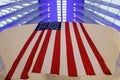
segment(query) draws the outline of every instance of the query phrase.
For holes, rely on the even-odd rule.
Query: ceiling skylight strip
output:
[[[62,22],[60,21],[66,21],[67,8],[67,0],[57,0],[57,11],[58,21]]]

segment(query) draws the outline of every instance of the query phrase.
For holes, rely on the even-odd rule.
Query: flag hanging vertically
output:
[[[6,80],[9,80],[18,77],[22,79],[27,79],[28,77],[28,73],[34,72],[35,73],[45,73],[62,75],[71,76],[91,75],[105,74],[110,75],[111,75],[111,73],[103,58],[97,49],[94,43],[87,32],[83,24],[82,23],[78,23],[72,22],[73,23],[63,22],[64,23],[58,22],[48,22],[44,23],[39,23],[37,27],[30,36],[21,50],[18,56],[14,62],[11,68],[6,77]]]

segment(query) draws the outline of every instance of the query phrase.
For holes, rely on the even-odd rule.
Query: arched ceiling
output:
[[[59,22],[64,21],[73,22],[73,21],[77,22],[81,22],[88,23],[105,25],[113,27],[119,31],[120,31],[120,1],[116,0],[68,0],[70,1],[66,0],[9,0],[3,1],[5,0],[0,0],[0,31],[1,31],[9,27],[11,27],[24,24],[28,24],[37,23],[41,21],[42,22],[52,22],[57,21]]]

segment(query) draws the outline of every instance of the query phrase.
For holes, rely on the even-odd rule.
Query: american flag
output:
[[[104,74],[111,75],[111,73],[103,58],[90,37],[82,23],[72,22],[46,22],[42,23],[39,23],[35,30],[32,33],[24,45],[15,61],[14,62],[6,77],[6,80],[9,80],[18,78],[25,79],[29,78],[28,74],[31,73],[45,73],[62,75],[69,76],[74,76],[89,75],[93,75]]]

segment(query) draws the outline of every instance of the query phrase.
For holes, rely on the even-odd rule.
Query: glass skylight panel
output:
[[[99,7],[105,10],[106,10],[110,7],[104,5],[100,5]]]
[[[58,21],[61,21],[61,17],[58,17]]]
[[[18,18],[23,16],[21,15],[17,15]]]
[[[22,6],[14,6],[14,8],[20,9],[24,7]]]
[[[22,14],[24,14],[25,15],[29,13],[27,12],[26,12]]]
[[[12,8],[9,8],[1,10],[1,16],[3,16],[10,13],[14,11]]]
[[[56,14],[59,16],[61,16],[61,14]]]
[[[119,9],[118,15],[120,16],[120,11]]]
[[[115,4],[120,5],[120,0],[112,0],[111,4],[112,3]]]
[[[10,1],[8,0],[0,0],[0,5],[3,5],[8,3]]]
[[[6,25],[8,23],[5,21],[0,22],[4,25]]]
[[[104,25],[106,25],[97,20],[95,20],[98,24]]]
[[[13,21],[10,19],[5,20],[9,23]]]
[[[101,1],[109,2],[110,4],[111,0],[103,0]]]
[[[27,6],[32,5],[28,3],[24,3],[26,4],[23,4],[23,6]]]
[[[38,0],[34,1],[30,2],[33,4],[38,3]]]
[[[0,28],[4,26],[4,24],[0,23]]]
[[[17,17],[13,17],[10,19],[15,20],[17,19]]]
[[[62,10],[63,14],[62,12],[63,20],[64,21],[66,21],[67,7],[67,0],[62,0]]]
[[[111,22],[115,21],[113,20],[115,19],[108,16],[105,16],[104,18]]]
[[[96,14],[102,17],[106,16],[105,15],[98,12],[96,12]]]
[[[117,25],[119,28],[120,26],[120,21],[117,19],[119,19],[118,16],[120,17],[120,9],[116,7],[120,6],[120,1],[118,0],[101,0],[97,1],[99,0],[93,0],[95,1],[93,2],[90,0],[85,0],[85,3],[89,5],[95,5],[93,6],[98,7],[105,10],[107,12],[100,12],[100,11],[102,11],[101,9],[99,12],[98,12],[94,11],[91,10],[93,9],[88,9],[85,7],[83,8],[88,10],[91,11],[97,15],[101,16],[101,17],[107,21],[110,21],[107,23],[106,21],[104,24],[109,25],[109,24],[113,24],[113,27]],[[99,20],[93,20],[95,21],[99,24],[102,24],[103,25],[103,23],[98,21]],[[109,15],[110,16],[107,15],[108,13]],[[96,1],[97,3],[94,2]],[[115,28],[117,29],[116,26]],[[113,17],[112,15],[113,13]],[[105,3],[107,4],[104,4]]]
[[[66,17],[67,11],[66,12],[67,6],[67,0],[57,0],[57,11],[58,21],[63,21],[61,20],[66,21]]]
[[[108,11],[114,13],[114,14],[118,14],[119,10],[120,9],[117,9],[109,7]]]
[[[57,0],[57,11],[58,21],[61,21],[61,0]]]
[[[120,21],[119,20],[115,20],[115,22],[114,23],[120,27]]]
[[[2,11],[2,13],[9,13],[10,11],[5,9],[0,11]]]
[[[91,2],[86,0],[84,0],[86,1],[84,2],[89,4]]]

